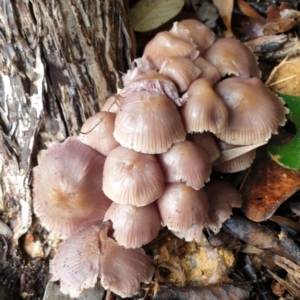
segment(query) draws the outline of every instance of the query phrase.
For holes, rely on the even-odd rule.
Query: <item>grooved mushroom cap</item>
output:
[[[216,139],[212,133],[208,132],[205,132],[201,133],[187,134],[187,139],[193,142],[199,146],[204,150],[205,150],[209,157],[211,163],[212,162],[213,162],[219,157],[221,153],[218,145]]]
[[[214,42],[215,38],[215,35],[213,31],[203,24],[197,20],[193,19],[188,19],[178,22],[174,22],[172,29],[168,32],[177,37],[187,40],[193,39],[192,40],[196,45],[198,49],[201,53],[211,46]]]
[[[208,80],[204,78],[201,78],[194,81],[190,86],[187,91],[182,98],[185,103],[180,109],[181,115],[186,129],[188,133],[209,131],[215,134],[222,131],[227,126],[228,118],[228,110],[226,106],[220,97],[215,93]]]
[[[111,228],[111,222],[104,222],[84,230],[72,236],[66,240],[50,263],[50,273],[52,273],[51,281],[60,280],[60,290],[65,294],[70,294],[71,297],[79,297],[86,289],[94,286],[98,277],[100,277],[102,286],[123,297],[130,297],[137,293],[139,288],[140,282],[150,282],[154,269],[150,259],[145,253],[143,249],[127,249],[119,245],[112,239],[108,236],[108,232]]]
[[[171,79],[175,82],[178,87],[180,92],[186,91],[189,86],[201,73],[200,68],[192,61],[186,57],[167,57],[163,62],[159,72],[164,75]]]
[[[126,248],[136,248],[141,246],[150,242],[157,236],[159,231],[161,228],[161,221],[159,213],[155,203],[150,204],[142,207],[137,207],[130,205],[120,205],[116,203],[112,203],[105,215],[104,220],[109,220],[113,221],[114,237],[118,243]]]
[[[205,59],[217,68],[220,72],[223,78],[226,75],[233,75],[241,77],[248,78],[252,76],[255,77],[260,78],[260,72],[257,65],[257,59],[253,52],[245,45],[237,39],[233,38],[223,38],[218,40],[209,48],[202,55],[204,59]]]
[[[143,91],[141,90],[157,91],[165,95],[173,101],[179,106],[181,105],[181,100],[179,96],[177,88],[172,80],[154,70],[149,70],[135,77],[129,82],[125,86],[119,93],[124,97],[128,96],[134,92]]]
[[[209,243],[208,242],[203,232],[204,226],[204,224],[200,224],[196,225],[194,223],[189,229],[181,231],[172,231],[172,233],[176,236],[181,239],[183,239],[187,242],[192,242],[194,241],[202,246],[208,246]]]
[[[212,86],[216,83],[221,79],[221,75],[218,69],[202,57],[200,56],[194,60],[194,63],[200,68],[201,72],[199,78],[206,78]]]
[[[117,114],[115,125],[114,137],[121,145],[139,152],[154,154],[164,152],[174,143],[184,140],[186,135],[181,119],[180,115],[175,104],[164,95],[158,92],[150,91],[143,91],[139,92],[136,92],[124,98],[121,109]]]
[[[105,161],[103,175],[103,190],[106,195],[115,202],[124,205],[128,204],[138,206],[144,206],[154,201],[163,193],[164,187],[164,179],[162,171],[158,162],[155,156],[136,152],[133,150],[119,146],[109,153]]]
[[[209,176],[211,172],[211,166],[209,157],[205,151],[201,147],[190,141],[186,140],[181,142],[174,144],[167,152],[157,155],[158,160],[164,173],[165,181],[170,183],[183,182],[188,186],[192,187],[193,189],[198,190],[203,187],[205,182],[209,181]]]
[[[246,169],[250,166],[253,161],[255,157],[256,153],[255,149],[248,152],[237,157],[222,163],[218,164],[213,167],[215,171],[226,173],[233,173],[241,171]],[[218,140],[218,143],[220,147],[221,151],[225,151],[231,149],[237,148],[242,146],[233,145],[225,143],[224,141]]]
[[[244,79],[242,78],[228,78],[219,83],[215,87],[216,93],[223,99],[229,110],[228,126],[221,132],[217,134],[217,137],[229,144],[240,145],[249,145],[268,141],[272,134],[276,134],[278,126],[283,126],[286,121],[285,114],[289,111],[284,105],[283,101],[267,88],[265,86],[259,79],[255,78]]]
[[[115,117],[117,116],[113,113],[104,111],[103,112],[99,112],[92,116],[88,119],[86,121],[83,125],[80,132],[79,137],[81,142],[89,146],[102,154],[102,155],[107,156],[110,151],[120,145],[113,136]]]
[[[155,66],[156,69],[160,69],[163,62],[166,57],[178,56],[187,57],[193,60],[199,55],[199,51],[196,49],[196,45],[191,41],[187,41],[185,40],[179,39],[168,32],[164,31],[165,32],[159,32],[146,46],[144,50],[143,57],[147,59],[151,63]]]
[[[206,185],[204,188],[205,191],[209,200],[209,209],[207,218],[205,221],[205,226],[207,227],[215,233],[218,233],[223,223],[229,218],[232,213],[232,207],[241,207],[242,203],[242,199],[241,195],[238,190],[233,187],[230,183],[222,180],[214,180]]]
[[[101,111],[106,111],[112,113],[116,113],[120,110],[120,106],[123,99],[123,97],[117,94],[114,94],[107,98],[101,109]]]
[[[82,143],[77,138],[69,138],[62,143],[52,143],[47,150],[41,151],[38,157],[39,165],[33,169],[33,205],[35,214],[39,217],[43,226],[57,235],[63,237],[67,237],[96,223],[102,220],[107,209],[110,206],[111,202],[104,194],[102,190],[102,180],[103,168],[105,157],[88,146]]]
[[[162,196],[157,200],[157,204],[162,220],[163,225],[169,227],[167,228],[173,231],[180,231],[187,230],[194,224],[203,224],[205,218],[207,214],[208,208],[208,200],[206,195],[203,189],[197,190],[187,186],[183,183],[168,183]]]

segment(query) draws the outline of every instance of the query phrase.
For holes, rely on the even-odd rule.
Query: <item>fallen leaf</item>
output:
[[[130,9],[130,14],[134,30],[140,32],[144,32],[152,30],[160,26],[177,15],[181,11],[184,4],[184,0],[141,0],[135,5]]]
[[[265,18],[263,17],[253,8],[246,2],[242,0],[238,0],[238,6],[242,13],[249,17],[258,19],[262,21],[265,21]]]
[[[220,0],[213,0],[213,4],[218,8],[219,14],[223,21],[223,22],[227,29],[227,33],[225,33],[225,36],[228,37],[232,37],[233,35],[231,27],[231,20],[233,8],[234,1],[232,0],[226,0],[228,1]]]
[[[161,286],[159,292],[155,295],[154,300],[168,300],[172,299],[189,300],[218,300],[225,299],[238,300],[249,299],[250,295],[250,292],[252,289],[251,285],[246,284],[240,285],[226,284],[222,284],[217,286],[210,286],[197,288],[193,287],[177,288],[167,287]]]
[[[240,189],[243,199],[243,204],[242,208],[248,218],[256,222],[264,221],[274,214],[277,208],[293,194],[300,189],[300,172],[295,171],[284,168],[278,164],[269,156],[265,147],[258,150],[256,159],[252,165]]]

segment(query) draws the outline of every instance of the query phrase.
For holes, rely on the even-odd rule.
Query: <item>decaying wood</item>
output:
[[[15,0],[2,0],[0,8],[0,136],[0,209],[8,218],[16,240],[27,231],[30,226],[32,217],[30,182],[32,168],[36,163],[36,156],[39,149],[46,147],[48,143],[54,140],[60,141],[69,136],[76,135],[86,118],[98,111],[106,97],[120,87],[120,72],[127,69],[132,57],[131,30],[128,21],[128,10],[122,0]]]

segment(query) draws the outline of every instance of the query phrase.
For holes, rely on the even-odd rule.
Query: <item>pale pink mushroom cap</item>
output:
[[[252,163],[254,159],[256,154],[256,150],[255,149],[248,152],[237,157],[219,164],[215,165],[214,165],[213,169],[219,172],[228,173],[233,173],[241,171],[247,169]],[[222,152],[230,149],[234,149],[242,146],[233,145],[225,143],[224,141],[218,140],[218,143]]]
[[[200,69],[193,61],[186,57],[167,57],[163,62],[159,72],[169,78],[173,80],[176,84],[180,92],[186,91],[190,84],[197,78],[198,78],[201,73]]]
[[[107,98],[101,109],[101,111],[107,111],[113,113],[117,113],[120,109],[121,103],[123,99],[122,95],[114,94]]]
[[[154,70],[149,70],[144,73],[135,77],[135,78],[126,84],[124,88],[119,92],[124,98],[134,92],[145,90],[153,91],[157,91],[165,95],[173,101],[179,106],[181,105],[181,100],[179,96],[177,88],[174,82],[169,78],[161,74]]]
[[[199,21],[194,19],[188,19],[178,22],[174,22],[172,29],[169,32],[173,35],[179,38],[185,39],[186,40],[190,40],[190,39],[196,44],[197,48],[200,52],[201,53],[203,52],[213,44],[215,39],[215,35],[213,31]]]
[[[182,40],[174,36],[168,32],[164,31],[158,33],[146,46],[144,50],[143,57],[147,59],[151,63],[155,66],[156,69],[160,69],[163,62],[166,57],[178,56],[187,57],[193,60],[199,55],[199,51],[196,49],[196,45],[191,41]]]
[[[205,151],[200,147],[191,141],[185,140],[185,141],[174,144],[167,152],[157,155],[158,160],[164,173],[165,181],[170,183],[183,182],[188,186],[192,187],[193,189],[197,190],[203,187],[205,182],[209,181],[209,176],[211,172],[211,166],[209,157]]]
[[[260,73],[259,69],[257,65],[257,59],[253,52],[248,47],[238,40],[234,38],[223,38],[218,40],[209,48],[203,53],[203,58],[205,59],[217,68],[220,72],[223,78],[226,75],[233,75],[246,78],[253,77],[260,78]]]
[[[89,146],[102,154],[102,155],[107,156],[110,151],[120,145],[115,139],[113,135],[115,118],[116,114],[107,111],[103,111],[97,113],[86,120],[81,129],[79,136],[81,142]]]
[[[228,182],[220,180],[214,180],[206,185],[204,188],[205,191],[209,200],[209,207],[208,216],[205,222],[205,226],[207,227],[215,233],[218,233],[223,223],[229,218],[232,213],[232,207],[241,207],[242,199],[241,195],[237,189],[236,189]]]
[[[188,133],[209,131],[215,134],[222,131],[227,126],[228,120],[228,110],[226,106],[220,97],[216,94],[208,80],[204,78],[201,78],[194,81],[190,86],[187,91],[182,98],[186,101],[180,109],[181,115],[186,129]]]
[[[138,206],[144,206],[154,201],[163,193],[164,187],[164,179],[162,171],[158,162],[154,155],[144,154],[119,146],[110,152],[105,161],[103,175],[103,190],[106,195],[115,202],[123,205],[128,204]]]
[[[289,111],[284,105],[283,101],[267,88],[259,79],[255,78],[244,79],[242,78],[228,78],[219,83],[215,87],[216,93],[223,99],[229,110],[228,126],[221,132],[217,134],[217,137],[229,144],[240,145],[249,145],[268,141],[272,134],[276,134],[278,126],[283,126],[286,121],[285,114]]]
[[[212,133],[208,132],[205,132],[201,133],[187,134],[187,139],[193,142],[205,150],[209,157],[211,163],[212,162],[213,162],[220,156],[221,152],[217,143],[216,139]]]
[[[60,144],[56,143],[51,144],[47,150],[41,151],[38,157],[39,165],[33,169],[33,205],[35,214],[39,217],[43,226],[57,235],[63,237],[67,237],[102,220],[107,209],[110,206],[111,202],[104,194],[102,190],[102,184],[103,168],[105,157],[88,146],[82,143],[77,138],[69,138]]]
[[[207,78],[212,86],[218,82],[221,78],[221,75],[218,69],[202,57],[200,56],[194,60],[194,63],[200,68],[201,72],[199,78]]]
[[[176,236],[181,239],[183,239],[187,242],[192,242],[194,241],[202,246],[207,246],[208,244],[208,242],[203,232],[204,226],[203,222],[202,224],[195,225],[195,224],[190,227],[189,229],[181,231],[172,231],[172,233]]]
[[[187,186],[183,183],[168,183],[162,196],[157,200],[157,204],[162,220],[163,225],[169,227],[167,228],[173,231],[181,231],[189,229],[192,225],[197,224],[203,224],[205,218],[207,214],[208,208],[208,200],[206,195],[203,189],[197,190]]]
[[[130,205],[120,205],[116,203],[112,203],[110,207],[107,211],[105,215],[104,220],[109,220],[113,221],[114,237],[118,243],[126,248],[136,248],[141,246],[150,242],[157,236],[159,231],[161,228],[161,221],[159,213],[155,203],[150,204],[142,207],[137,207]]]
[[[51,281],[60,280],[61,290],[64,294],[70,294],[71,297],[79,297],[86,289],[94,286],[98,277],[100,277],[102,286],[123,297],[130,297],[137,293],[141,282],[150,282],[154,269],[150,259],[145,253],[143,249],[127,249],[119,245],[112,239],[108,237],[108,232],[111,228],[111,222],[105,222],[98,225],[93,226],[72,236],[66,240],[50,263],[50,273],[52,273]]]
[[[176,106],[171,100],[161,93],[152,91],[143,91],[139,92],[136,92],[126,97],[122,103],[121,109],[117,114],[115,125],[114,137],[121,145],[139,152],[154,154],[164,152],[174,143],[184,140],[186,135],[180,115]]]

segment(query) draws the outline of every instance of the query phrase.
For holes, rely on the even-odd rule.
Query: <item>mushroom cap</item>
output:
[[[124,97],[128,96],[134,92],[143,91],[141,90],[157,91],[165,95],[173,101],[179,106],[181,105],[181,100],[179,96],[177,88],[174,82],[170,79],[154,70],[148,70],[146,72],[136,76],[130,81],[126,84],[124,88],[119,93]]]
[[[217,68],[223,77],[226,75],[233,75],[241,77],[248,78],[252,76],[255,77],[260,78],[260,72],[257,65],[257,59],[253,52],[248,47],[238,40],[234,38],[223,38],[218,40],[209,48],[202,55],[204,59],[205,59]]]
[[[154,272],[154,267],[150,258],[146,255],[144,250],[140,248],[132,249],[127,249],[124,247],[119,245],[112,239],[108,237],[105,231],[100,231],[101,251],[102,254],[100,258],[101,266],[101,284],[105,289],[109,289],[122,297],[130,297],[133,295],[138,293],[140,282],[144,282],[149,283]]]
[[[79,297],[84,290],[95,285],[97,277],[101,277],[102,286],[123,297],[129,297],[137,293],[139,288],[140,282],[150,282],[154,269],[150,259],[145,253],[143,249],[127,249],[119,245],[107,235],[111,229],[111,222],[109,221],[88,228],[72,236],[66,240],[50,263],[50,271],[53,275],[51,281],[60,280],[61,288],[62,293],[68,294],[72,297]]]
[[[104,194],[102,190],[102,182],[103,168],[105,157],[88,146],[82,143],[77,138],[69,138],[60,144],[56,142],[51,144],[47,150],[41,151],[38,157],[39,165],[33,169],[33,205],[35,214],[39,217],[43,226],[57,235],[63,237],[67,237],[102,220],[107,209],[110,206],[111,202]]]
[[[211,163],[215,161],[220,155],[221,153],[218,145],[216,139],[212,133],[208,132],[205,132],[201,133],[187,134],[187,139],[193,142],[199,146],[204,150],[205,150],[209,157]]]
[[[194,61],[195,64],[200,68],[201,72],[199,78],[205,78],[209,80],[209,81],[212,86],[218,82],[221,78],[221,74],[218,69],[202,57],[200,56],[198,56]]]
[[[283,101],[272,92],[257,78],[250,78],[246,79],[242,78],[228,78],[219,83],[215,87],[216,93],[223,99],[229,110],[228,126],[221,132],[215,135],[219,138],[229,144],[240,145],[246,145],[255,144],[268,141],[272,134],[276,134],[278,126],[283,126],[286,121],[285,114],[289,111],[284,105]]]
[[[101,109],[101,111],[105,111],[113,113],[117,113],[120,109],[121,101],[122,103],[123,98],[121,95],[117,94],[114,94],[107,98]]]
[[[163,62],[159,72],[174,81],[178,87],[179,91],[182,92],[186,91],[189,86],[191,82],[198,78],[201,73],[200,68],[192,61],[186,57],[167,57]]]
[[[124,98],[121,109],[116,115],[114,137],[121,145],[139,152],[154,154],[164,152],[174,143],[184,140],[186,135],[181,119],[180,115],[175,104],[164,95],[158,92],[150,91],[143,91],[139,92],[136,92]]]
[[[109,220],[109,219],[113,222],[114,236],[118,244],[123,246],[126,248],[137,248],[152,241],[158,234],[161,227],[161,221],[159,213],[155,203],[150,204],[142,207],[137,207],[130,205],[120,205],[116,203],[112,203],[105,215],[104,220]]]
[[[215,92],[211,86],[209,81],[205,78],[201,78],[194,81],[190,86],[187,91],[183,96],[184,105],[180,109],[181,115],[186,129],[188,133],[209,131],[215,134],[222,131],[227,126],[228,120],[228,110],[226,106],[222,100]]]
[[[241,171],[246,169],[250,166],[254,159],[256,154],[256,150],[255,149],[248,152],[230,160],[228,160],[225,162],[219,163],[221,164],[214,165],[213,169],[219,172],[228,173],[233,173]],[[218,140],[218,143],[222,152],[230,149],[234,149],[242,146],[233,145],[225,143],[224,141]]]
[[[115,139],[113,135],[115,118],[116,114],[107,111],[103,111],[97,113],[86,120],[81,129],[79,136],[81,142],[89,146],[102,154],[102,155],[107,156],[110,151],[120,145]]]
[[[215,233],[218,233],[223,223],[229,218],[232,213],[232,207],[241,207],[242,203],[242,199],[241,195],[238,190],[233,187],[229,182],[222,180],[213,180],[204,187],[206,193],[209,200],[209,207],[207,219],[205,221],[205,226],[207,227]]]
[[[204,224],[200,224],[196,225],[194,223],[189,229],[181,231],[172,231],[172,233],[176,236],[181,239],[183,239],[187,242],[192,242],[194,241],[202,246],[207,246],[208,244],[208,242],[203,232],[204,226]]]
[[[161,197],[157,200],[157,204],[162,220],[163,225],[169,227],[167,228],[173,231],[181,231],[189,229],[193,224],[203,224],[205,218],[207,214],[208,208],[208,200],[206,195],[203,189],[197,190],[187,186],[183,183],[170,183],[167,184],[164,192]]]
[[[199,55],[199,51],[197,50],[195,45],[192,41],[188,41],[180,39],[174,36],[170,32],[164,31],[156,34],[156,35],[146,46],[144,50],[143,57],[147,59],[151,63],[155,66],[156,69],[160,69],[163,62],[166,57],[177,56],[187,57],[193,60]]]
[[[138,206],[144,206],[154,201],[163,193],[164,187],[164,179],[162,171],[156,158],[152,155],[140,153],[130,149],[119,146],[109,153],[105,161],[103,175],[103,190],[106,195],[115,202],[124,205],[128,204]]]
[[[203,52],[213,44],[215,39],[215,35],[213,31],[199,21],[194,19],[188,19],[178,22],[174,22],[172,29],[169,32],[173,35],[179,38],[187,40],[193,39],[192,40],[196,45],[201,54]]]
[[[192,187],[193,189],[197,190],[203,187],[205,182],[209,181],[209,176],[211,172],[211,166],[209,157],[207,153],[201,147],[190,141],[187,140],[174,144],[172,146],[167,152],[157,155],[158,160],[164,173],[165,181],[170,183],[183,182],[188,186]]]

